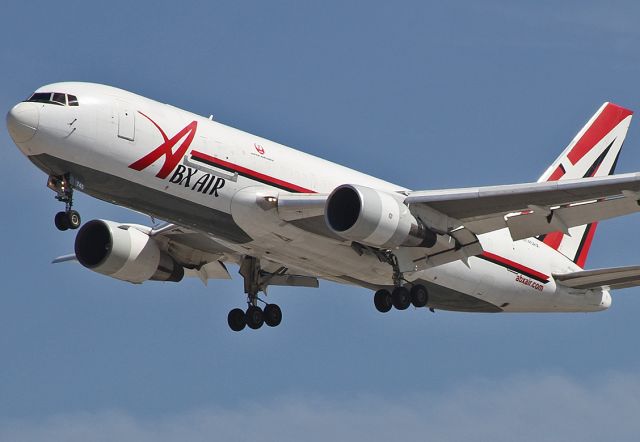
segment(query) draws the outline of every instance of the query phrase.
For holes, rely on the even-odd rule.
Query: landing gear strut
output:
[[[258,292],[266,290],[270,276],[261,270],[259,260],[253,257],[244,257],[240,267],[240,273],[244,279],[244,289],[247,296],[247,308],[245,312],[239,308],[231,310],[228,315],[228,324],[232,331],[241,331],[247,326],[252,329],[259,329],[264,324],[270,327],[276,327],[282,322],[282,312],[280,308],[277,304],[268,304],[258,297]],[[258,304],[259,301],[265,304],[264,311]]]
[[[62,176],[50,176],[46,185],[56,193],[56,199],[65,204],[65,210],[57,213],[54,219],[55,226],[61,231],[64,231],[68,229],[77,229],[81,224],[81,218],[79,213],[72,209],[73,201],[73,188],[69,182],[69,178],[67,174]]]
[[[419,284],[412,285],[410,290],[402,283],[409,282],[405,280],[400,270],[396,256],[390,252],[385,252],[383,256],[384,260],[392,266],[394,289],[390,291],[386,289],[381,289],[375,292],[374,299],[374,305],[379,312],[384,313],[389,312],[393,306],[398,310],[406,310],[410,305],[419,308],[427,306],[428,300],[428,291],[423,285]]]

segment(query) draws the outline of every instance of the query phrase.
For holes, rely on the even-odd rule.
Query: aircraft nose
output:
[[[35,134],[38,128],[39,122],[39,108],[36,103],[22,102],[14,106],[8,113],[6,118],[7,128],[11,136],[16,143],[22,143],[30,140]]]

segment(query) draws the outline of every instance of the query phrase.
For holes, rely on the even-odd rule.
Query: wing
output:
[[[164,250],[185,268],[185,276],[192,277],[197,277],[206,285],[209,279],[232,279],[226,267],[225,262],[238,263],[239,257],[232,249],[225,246],[222,242],[218,241],[207,235],[173,224],[166,224],[161,227],[153,229],[148,234],[158,242]]]
[[[173,224],[168,224],[160,228],[152,230],[148,235],[165,246],[166,251],[178,262],[185,267],[185,276],[199,277],[206,286],[208,279],[232,279],[224,263],[233,263],[242,268],[243,255],[226,246],[224,242],[209,235],[195,231]],[[264,286],[292,286],[317,288],[319,284],[318,279],[313,275],[298,271],[294,274],[287,268],[278,263],[261,258],[260,279],[260,284]]]
[[[435,245],[427,249],[420,247],[400,247],[395,252],[403,271],[413,271],[440,265],[480,254],[483,250],[477,235],[508,228],[513,239],[517,240],[557,231],[568,233],[570,228],[610,218],[640,211],[640,173],[600,177],[486,187],[410,192],[402,198],[412,214],[439,235]],[[275,197],[279,218],[309,232],[336,240],[349,241],[328,229],[324,215],[329,197],[325,194],[298,194],[280,193]]]
[[[640,211],[640,173],[632,173],[592,178],[472,188],[410,192],[405,201],[413,213],[438,230],[446,232],[462,226],[475,234],[482,234],[508,227],[514,240],[530,237],[554,231],[567,232],[569,228],[604,219]]]
[[[171,223],[166,223],[157,228],[153,228],[136,224],[120,224],[109,222],[117,225],[117,228],[126,230],[133,229],[143,233],[152,239],[161,251],[167,254],[178,264],[184,268],[184,275],[190,277],[198,277],[206,286],[209,279],[232,279],[225,264],[231,263],[241,266],[245,257],[230,247],[223,241],[204,233]],[[313,275],[302,272],[291,273],[290,269],[267,259],[261,259],[260,276],[260,284],[265,287],[274,285],[289,286],[318,287],[318,279]],[[52,263],[78,261],[76,254],[68,254],[54,259]],[[119,278],[127,281],[134,282],[126,278]]]

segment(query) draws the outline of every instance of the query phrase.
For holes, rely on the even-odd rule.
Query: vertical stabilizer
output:
[[[632,111],[611,103],[604,103],[572,140],[567,147],[538,180],[538,182],[604,176],[613,174],[632,116]],[[537,238],[566,256],[583,268],[595,233],[597,222],[568,229],[570,236],[556,231]]]

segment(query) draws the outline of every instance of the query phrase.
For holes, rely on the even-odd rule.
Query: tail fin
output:
[[[610,175],[614,173],[616,165],[631,119],[633,112],[612,103],[604,103],[572,140],[567,147],[538,180],[538,182],[552,181]],[[586,225],[569,228],[569,236],[559,232],[553,232],[537,238],[549,246],[557,250],[583,268],[598,224],[594,222]]]

